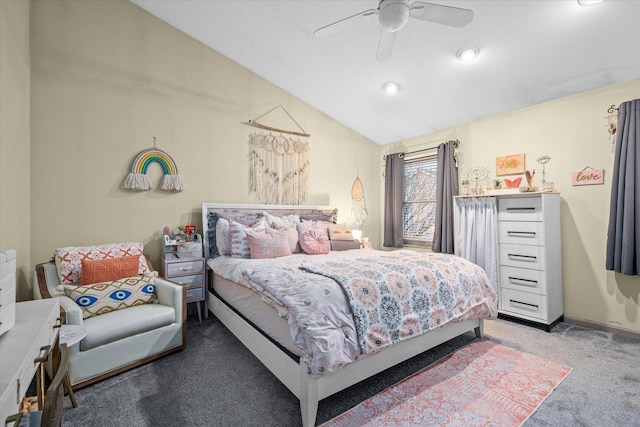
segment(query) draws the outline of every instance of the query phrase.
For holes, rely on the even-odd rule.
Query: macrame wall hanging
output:
[[[184,190],[184,186],[178,173],[176,164],[170,156],[164,151],[155,148],[155,136],[154,138],[154,148],[144,150],[137,155],[132,164],[131,171],[127,176],[123,185],[124,188],[136,191],[143,191],[150,190],[151,186],[146,175],[147,170],[150,164],[157,163],[163,168],[164,174],[160,187],[161,190],[178,192]]]
[[[355,224],[355,228],[361,230],[368,213],[366,208],[366,204],[364,194],[364,190],[361,182],[358,175],[352,185],[351,195],[352,193],[352,204],[351,213],[354,219]]]
[[[256,203],[271,204],[301,204],[306,198],[308,191],[309,162],[308,158],[309,144],[308,140],[309,136],[283,107],[279,105],[261,116],[244,124],[261,129],[257,132],[251,132],[249,136],[250,154],[250,192],[254,196]],[[298,127],[302,132],[279,129],[261,124],[257,120],[275,110],[280,107]]]

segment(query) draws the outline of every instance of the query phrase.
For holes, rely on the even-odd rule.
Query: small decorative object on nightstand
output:
[[[198,234],[193,234],[193,241],[179,241],[167,243],[165,239],[162,261],[162,269],[161,273],[164,278],[186,287],[187,303],[197,303],[198,320],[202,322],[201,302],[205,300],[205,309],[206,311],[205,290],[205,261],[202,255],[202,237]]]

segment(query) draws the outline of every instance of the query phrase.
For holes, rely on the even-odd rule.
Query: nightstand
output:
[[[201,306],[200,302],[205,300],[205,260],[202,256],[201,239],[199,235],[196,235],[195,241],[190,243],[199,245],[199,249],[186,251],[181,251],[180,244],[174,245],[165,245],[165,250],[162,259],[162,267],[161,274],[164,278],[187,288],[186,293],[187,303],[197,303],[197,308],[198,318],[201,323],[202,319]]]

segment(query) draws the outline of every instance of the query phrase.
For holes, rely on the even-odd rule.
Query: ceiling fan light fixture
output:
[[[401,29],[408,21],[410,14],[409,2],[405,0],[388,0],[386,1],[382,1],[380,5],[378,18],[381,26],[384,30],[391,32],[395,32]]]
[[[578,4],[582,6],[593,6],[604,2],[604,0],[578,0]]]
[[[478,47],[472,46],[470,47],[465,47],[458,50],[456,54],[457,58],[462,61],[467,61],[475,59],[479,54],[480,50]]]
[[[394,82],[388,82],[383,85],[383,87],[384,91],[388,94],[393,94],[397,93],[400,89],[400,85],[398,83]]]

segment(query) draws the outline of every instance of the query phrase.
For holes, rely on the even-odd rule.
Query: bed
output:
[[[434,324],[434,319],[412,318],[404,322],[392,333],[380,332],[373,320],[383,321],[366,310],[366,303],[358,305],[351,283],[360,280],[357,271],[367,271],[368,264],[382,264],[403,271],[404,266],[392,264],[427,255],[411,251],[373,251],[358,249],[335,251],[325,255],[307,255],[303,252],[272,259],[247,259],[221,255],[216,243],[220,243],[222,218],[254,218],[266,215],[285,218],[294,215],[310,221],[336,222],[338,211],[328,206],[242,205],[202,203],[204,249],[208,273],[207,305],[209,310],[295,395],[299,399],[303,426],[314,426],[319,401],[401,362],[471,330],[480,338],[483,334],[483,319],[497,317],[495,294],[483,271],[478,267],[456,257],[434,253],[436,260],[460,263],[460,278],[465,277],[463,286],[468,289],[472,280],[485,289],[471,310],[459,308],[460,297],[452,305],[453,321],[437,319],[437,326],[429,330],[414,323],[424,322]],[[329,305],[323,300],[324,294],[338,294],[345,301]],[[299,297],[297,289],[314,288],[316,295]],[[444,272],[433,272],[434,280],[446,280],[446,267]],[[312,305],[312,311],[304,311],[304,305]],[[296,289],[290,294],[282,289]],[[363,322],[367,323],[368,329],[364,330]],[[327,321],[331,325],[322,329]]]

